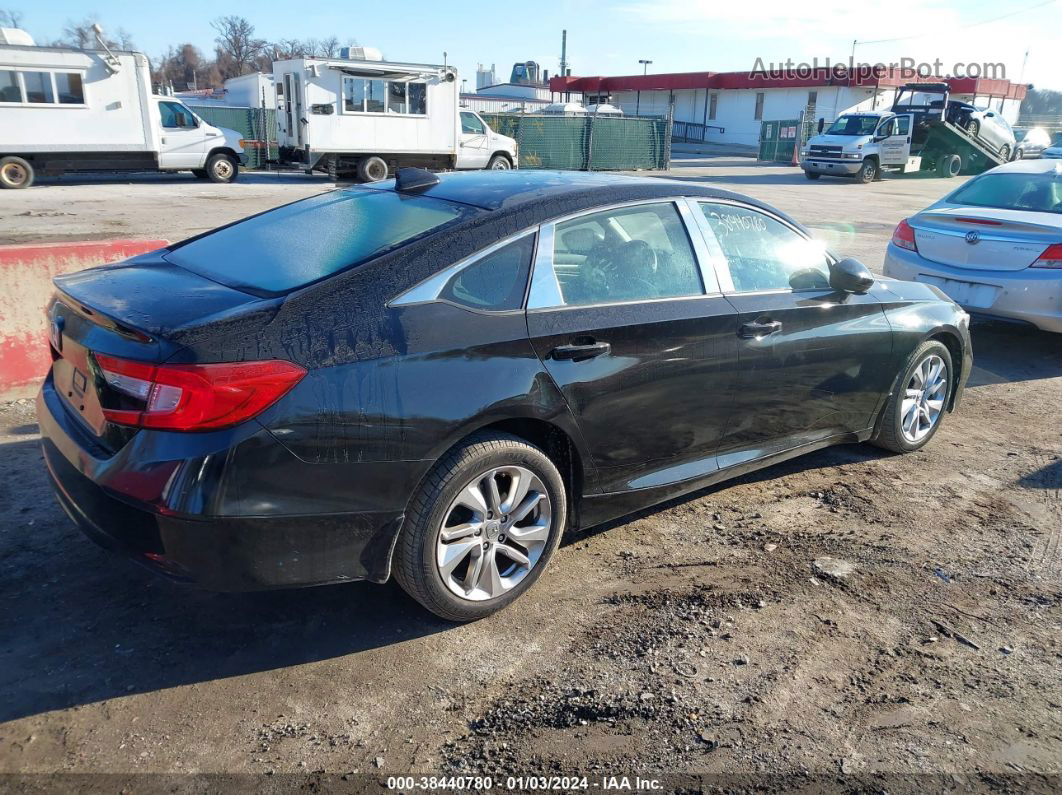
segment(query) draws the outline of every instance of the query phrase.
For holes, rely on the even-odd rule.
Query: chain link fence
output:
[[[582,116],[565,116],[481,114],[495,132],[515,138],[519,147],[519,167],[529,169],[606,170],[666,169],[670,158],[671,122],[669,118]]]
[[[276,111],[272,109],[207,105],[189,105],[197,115],[209,124],[234,130],[244,139],[244,151],[247,157],[246,168],[263,168],[269,160],[276,161],[279,155],[277,143]]]

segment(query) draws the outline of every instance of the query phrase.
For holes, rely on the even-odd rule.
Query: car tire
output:
[[[868,157],[863,162],[860,169],[856,175],[856,179],[859,183],[864,184],[872,182],[877,178],[879,171],[877,162]]]
[[[499,153],[492,156],[489,161],[487,167],[488,170],[512,170],[512,164],[507,156]]]
[[[1011,148],[1008,144],[1004,144],[999,151],[1000,158],[1005,162],[1009,162],[1012,160],[1011,155]]]
[[[1023,160],[1025,156],[1023,149],[1019,147],[1015,151],[1013,160],[1017,161],[1019,160]]]
[[[972,119],[966,122],[965,127],[967,133],[976,138],[979,135],[980,125],[978,121],[974,119]]]
[[[357,165],[356,173],[358,181],[364,183],[378,182],[387,178],[389,171],[387,163],[381,158],[377,156],[370,156],[359,161]]]
[[[872,444],[897,453],[913,452],[922,448],[932,439],[941,425],[954,389],[953,362],[948,348],[937,340],[928,340],[918,347],[899,376],[883,410],[878,429],[871,440]],[[943,366],[943,372],[930,376],[930,383],[920,388],[917,382],[925,380],[927,362],[935,367],[938,363]],[[940,385],[936,380],[939,375]]]
[[[502,433],[478,433],[448,452],[430,471],[409,504],[395,550],[392,570],[398,583],[413,598],[434,614],[449,621],[464,622],[481,619],[511,604],[537,581],[558,545],[567,521],[567,497],[562,476],[550,458],[540,449],[515,436]],[[513,506],[506,501],[519,497],[512,490],[518,476],[528,487],[522,506],[534,501],[530,514],[512,521]],[[531,565],[521,565],[500,547],[516,550]],[[483,497],[476,512],[467,507],[476,493]],[[462,534],[448,539],[443,536],[448,527]],[[490,497],[490,481],[497,485],[495,497]],[[516,542],[517,531],[530,540]],[[493,513],[498,509],[510,511],[510,515]]]
[[[239,169],[238,163],[229,155],[222,153],[212,155],[208,160],[205,169],[207,178],[212,182],[217,183],[231,183],[237,178]]]
[[[817,172],[805,171],[804,173],[806,178],[809,180],[818,180],[821,176],[821,174]]]
[[[35,178],[35,173],[31,164],[23,158],[12,156],[0,158],[0,187],[7,189],[21,189],[30,187],[33,183]]]

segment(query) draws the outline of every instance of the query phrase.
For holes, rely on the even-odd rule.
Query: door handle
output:
[[[579,361],[594,358],[598,356],[610,353],[612,347],[606,342],[588,342],[590,343],[564,345],[556,347],[549,354],[555,360],[568,360]]]
[[[770,321],[766,322],[752,322],[741,325],[738,333],[740,338],[757,339],[774,334],[780,331],[782,327],[782,323],[778,321]]]

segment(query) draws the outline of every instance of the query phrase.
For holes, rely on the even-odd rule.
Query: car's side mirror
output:
[[[874,283],[874,278],[865,265],[853,258],[846,258],[830,265],[830,287],[836,290],[851,293],[862,294],[867,292]]]

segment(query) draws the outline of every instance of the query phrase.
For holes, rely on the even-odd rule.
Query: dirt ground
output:
[[[428,616],[395,586],[360,584],[261,594],[213,594],[175,585],[100,550],[76,531],[51,497],[37,446],[33,407],[29,401],[0,405],[0,773],[120,774],[117,781],[179,789],[195,779],[142,774],[227,773],[253,788],[379,787],[388,774],[487,774],[503,789],[508,775],[587,775],[589,789],[607,789],[608,776],[650,777],[663,789],[903,791],[1057,791],[1062,785],[1062,346],[1055,336],[1003,325],[974,325],[976,365],[964,403],[923,452],[898,457],[869,446],[846,446],[816,453],[566,540],[538,585],[507,611],[473,625],[455,627]],[[128,224],[121,234],[175,238],[329,186],[292,177],[274,194],[265,179],[242,186],[209,186],[168,178],[129,185],[62,185],[0,194],[2,227],[24,240],[91,233],[111,214]],[[692,162],[675,174],[729,185],[788,209],[876,268],[894,223],[937,197],[954,182],[811,183],[790,169]],[[144,193],[143,207],[112,207],[88,196]],[[7,779],[43,790],[54,778]],[[12,195],[21,195],[35,216],[13,211]],[[64,207],[74,216],[41,216]],[[87,787],[115,780],[89,777]]]

